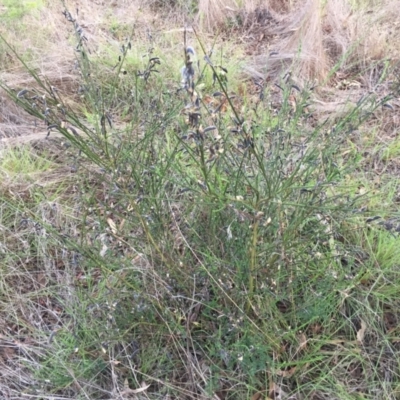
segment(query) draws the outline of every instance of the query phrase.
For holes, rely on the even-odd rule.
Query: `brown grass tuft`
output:
[[[323,45],[323,6],[319,0],[310,0],[299,10],[291,14],[287,24],[283,27],[282,35],[287,37],[279,44],[278,55],[274,57],[271,66],[272,69],[276,68],[283,61],[290,59],[296,63],[296,75],[301,76],[312,76],[320,79],[325,77],[329,69],[327,57]],[[283,53],[283,59],[280,58],[280,53]]]
[[[330,77],[329,72],[334,66],[339,66],[341,70],[347,73],[358,73],[370,69],[377,60],[390,59],[399,59],[400,49],[398,44],[400,36],[400,15],[392,11],[400,8],[400,0],[387,1],[380,5],[352,6],[347,0],[329,0],[324,4],[317,0],[310,0],[304,4],[300,3],[287,13],[273,14],[279,25],[271,30],[277,35],[275,40],[269,43],[270,55],[264,51],[255,55],[253,60],[248,67],[249,75],[274,77],[290,69],[297,78],[303,81],[313,79],[323,81]]]
[[[249,25],[248,17],[253,14],[256,10],[267,10],[272,13],[285,12],[290,9],[290,0],[248,0],[244,1],[236,0],[199,0],[198,22],[205,31],[214,32],[225,25],[235,21],[239,17],[246,21],[243,21],[245,25]]]
[[[199,8],[198,17],[200,25],[208,31],[212,31],[226,22],[230,15],[234,16],[234,13],[238,11],[238,2],[235,0],[199,0]]]

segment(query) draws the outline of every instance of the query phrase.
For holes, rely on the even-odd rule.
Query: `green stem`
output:
[[[250,252],[249,276],[248,297],[247,312],[251,307],[251,299],[253,296],[255,288],[255,282],[256,264],[257,252],[258,230],[259,222],[258,220],[254,222],[252,234],[252,238]]]

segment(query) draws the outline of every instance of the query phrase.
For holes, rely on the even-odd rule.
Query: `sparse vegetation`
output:
[[[398,282],[400,277],[397,204],[399,200],[397,135],[400,79],[396,56],[399,48],[388,42],[388,22],[396,18],[389,11],[398,1],[379,4],[332,0],[302,4],[269,1],[267,5],[249,1],[150,2],[144,7],[133,1],[118,0],[107,6],[87,1],[77,10],[62,2],[35,8],[42,18],[51,16],[45,34],[39,31],[32,40],[37,46],[28,55],[14,45],[15,33],[34,23],[36,17],[26,9],[10,31],[0,31],[0,46],[8,59],[0,76],[0,174],[0,394],[6,399],[382,399],[400,399]],[[378,53],[371,48],[381,40],[387,44]],[[378,22],[378,10],[380,24],[366,29],[368,18]],[[269,68],[259,68],[267,56]],[[10,4],[3,12],[9,20]],[[347,27],[334,33],[339,23]],[[389,35],[398,35],[395,24]]]

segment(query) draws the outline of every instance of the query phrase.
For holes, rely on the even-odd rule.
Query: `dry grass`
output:
[[[276,15],[287,12],[291,7],[291,0],[247,0],[243,1],[239,0],[219,0],[215,1],[209,0],[199,0],[197,20],[201,28],[215,33],[215,31],[221,29],[224,25],[231,24],[239,17],[245,20],[251,15],[252,15],[258,10],[267,10]]]
[[[252,55],[243,70],[252,77],[273,78],[284,75],[289,69],[300,82],[316,79],[319,83],[331,78],[330,71],[335,65],[344,73],[364,71],[367,79],[378,60],[389,59],[393,65],[399,59],[400,17],[391,11],[400,8],[399,0],[387,0],[381,4],[365,3],[352,6],[348,0],[329,0],[325,2],[310,0],[304,2],[217,0],[219,1],[199,0],[196,26],[203,32],[215,33],[226,30],[227,26],[240,17],[241,23],[247,31],[252,30],[251,36],[246,36],[246,31],[241,34],[247,50]],[[153,4],[137,1],[127,2],[120,0],[112,2],[111,7],[95,1],[80,2],[78,12],[80,22],[85,28],[85,34],[89,39],[96,38],[93,51],[101,51],[110,43],[116,45],[132,32],[123,27],[132,26],[134,35],[138,40],[145,40],[152,36],[166,35],[165,50],[173,43],[181,40],[179,30],[171,30],[171,24],[188,25],[193,18],[184,19],[178,10],[171,8],[169,18],[160,18],[159,14],[153,12]],[[22,21],[29,34],[24,41],[20,41],[21,31],[9,29],[2,32],[11,43],[16,43],[19,52],[26,48],[32,48],[29,59],[32,64],[52,79],[70,80],[71,62],[75,56],[66,32],[68,28],[65,19],[61,14],[59,4],[52,2],[44,9],[40,10],[40,20],[44,29],[39,31],[35,28],[38,18],[37,14],[24,16]],[[11,86],[14,77],[21,79],[19,72],[13,69],[16,62],[11,55],[6,57]],[[19,84],[24,85],[23,78]],[[76,6],[71,4],[72,11]]]
[[[233,17],[236,11],[237,13],[239,9],[237,0],[199,0],[199,16],[198,16],[200,25],[207,30],[211,31],[219,27],[227,21],[227,16],[232,15]]]
[[[29,67],[35,70],[40,78],[44,78],[59,91],[60,95],[66,100],[66,105],[80,111],[80,95],[78,89],[79,72],[75,67],[76,54],[71,43],[73,37],[69,29],[70,25],[62,14],[63,8],[61,2],[48,2],[47,7],[43,8],[32,14],[28,13],[23,15],[21,19],[10,24],[16,28],[0,27],[0,32],[8,42],[12,44],[18,54],[21,54]],[[118,48],[127,36],[134,34],[134,40],[146,40],[153,32],[162,31],[164,21],[155,14],[141,10],[141,2],[126,2],[121,0],[113,2],[111,6],[95,1],[85,1],[79,3],[79,8],[75,8],[75,3],[71,8],[79,17],[79,21],[85,30],[85,34],[90,44],[90,52],[99,54],[108,46]],[[32,118],[9,101],[4,94],[0,92],[0,138],[9,138],[28,135],[34,132],[41,132],[46,127],[41,125],[35,125]],[[6,49],[2,55],[6,68],[1,71],[0,79],[17,92],[24,89],[29,89],[32,97],[32,90],[38,87],[31,74],[27,73],[10,50]],[[41,29],[36,29],[40,20]],[[170,34],[168,40],[174,35]]]
[[[253,72],[258,71],[260,76],[270,76],[275,77],[284,70],[291,70],[300,81],[316,79],[320,82],[329,78],[329,71],[336,65],[342,71],[357,73],[368,70],[378,60],[389,59],[393,61],[399,60],[399,50],[398,43],[400,35],[399,15],[391,11],[400,7],[400,3],[396,1],[389,1],[367,7],[352,7],[347,0],[329,0],[324,3],[317,1],[311,0],[304,3],[298,3],[289,12],[273,15],[278,21],[278,26],[269,30],[269,34],[277,34],[277,38],[270,43],[268,48],[264,48],[264,54],[255,55],[254,62],[249,65]]]

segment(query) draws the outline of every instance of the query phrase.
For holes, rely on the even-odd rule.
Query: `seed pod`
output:
[[[112,121],[110,116],[107,112],[105,115],[110,127],[111,129],[112,127]]]
[[[208,133],[206,132],[212,131],[216,129],[216,126],[209,126],[205,128],[203,132],[204,133]]]
[[[70,127],[67,128],[76,136],[80,136],[79,135],[75,128],[74,128],[70,126]]]
[[[19,98],[25,97],[23,96],[30,90],[26,89],[22,89],[24,90],[19,91],[17,95],[18,99]]]
[[[301,92],[300,88],[296,85],[294,84],[292,84],[291,87],[295,89],[299,92]]]
[[[369,223],[382,218],[381,216],[373,216],[375,217],[368,218],[366,221],[366,223]]]

